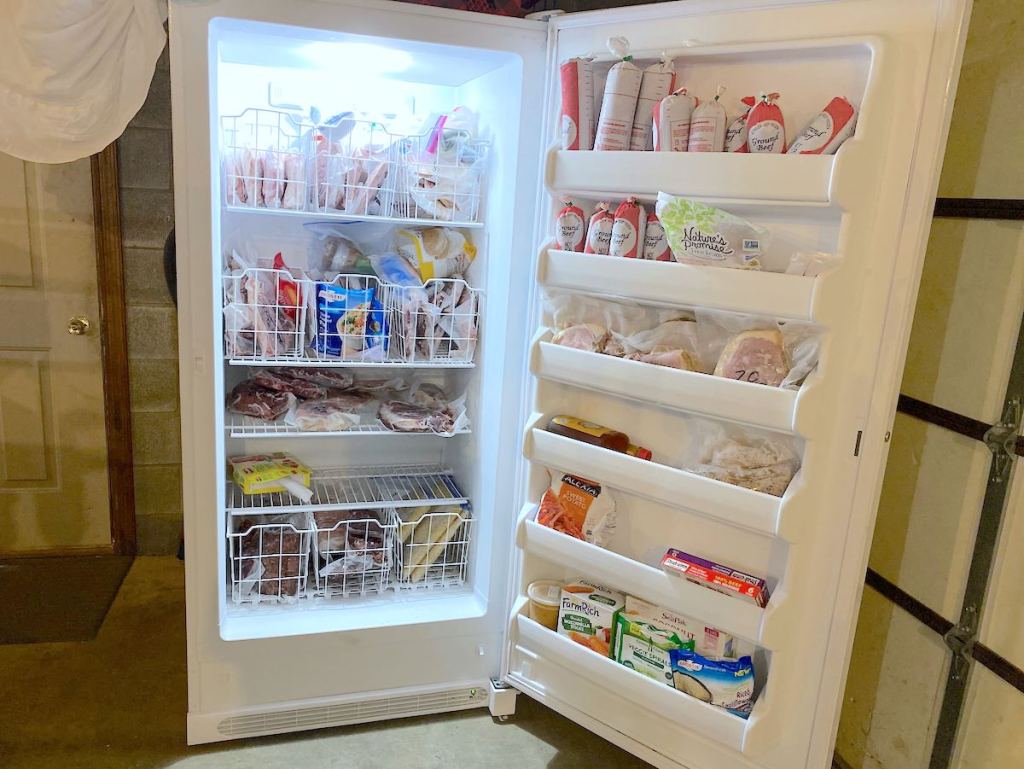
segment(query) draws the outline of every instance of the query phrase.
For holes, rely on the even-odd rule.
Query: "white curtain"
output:
[[[29,161],[51,163],[66,162],[93,154],[115,140],[144,103],[157,61],[167,39],[163,26],[166,15],[165,0],[0,0],[0,147],[1,151]]]

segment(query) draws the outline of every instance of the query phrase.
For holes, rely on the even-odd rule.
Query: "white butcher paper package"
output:
[[[644,69],[634,115],[629,149],[633,151],[653,150],[652,135],[655,106],[673,91],[676,77],[673,60],[662,54],[661,61]]]
[[[677,465],[683,470],[715,480],[778,497],[782,497],[800,465],[800,452],[797,438],[733,424],[694,418],[687,421],[687,440]]]
[[[786,389],[797,389],[817,365],[821,343],[821,329],[812,324],[798,321],[780,322],[770,318],[716,311],[698,308],[695,312],[700,356],[717,376]]]
[[[677,262],[687,264],[759,270],[769,235],[769,231],[730,213],[698,201],[659,192],[655,211],[664,228],[669,246]]]

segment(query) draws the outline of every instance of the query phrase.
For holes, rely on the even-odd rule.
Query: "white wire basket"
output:
[[[393,304],[392,294],[395,287],[380,281],[375,277],[359,275],[341,275],[328,282],[309,282],[309,297],[308,320],[310,345],[309,356],[317,360],[385,363],[393,360],[388,308]]]
[[[316,595],[327,598],[358,596],[382,593],[388,588],[392,565],[396,524],[393,510],[327,510],[314,512],[317,580]]]
[[[307,515],[275,515],[229,519],[228,539],[231,580],[231,597],[235,604],[257,604],[263,602],[293,602],[306,595],[309,558],[312,535]]]
[[[394,513],[396,533],[394,583],[397,589],[448,589],[464,585],[467,578],[473,522],[468,504],[457,506],[403,510]]]
[[[445,278],[427,281],[423,287],[393,287],[391,294],[392,304],[392,326],[396,329],[394,351],[399,361],[421,364],[473,362],[479,331],[481,292],[471,287],[462,279]]]
[[[307,307],[312,299],[313,286],[309,281],[294,279],[288,271],[265,268],[248,268],[243,271],[223,276],[224,310],[224,331],[227,356],[232,359],[265,360],[301,358],[304,354],[307,320]]]
[[[381,123],[347,118],[334,126],[319,126],[311,143],[312,158],[309,165],[314,183],[313,209],[325,212],[334,211],[356,216],[375,216],[438,222],[476,223],[479,217],[483,176],[489,147],[487,142],[474,140],[466,131],[440,129],[413,136],[391,133]]]
[[[297,210],[306,210],[309,197],[309,165],[312,125],[302,117],[283,111],[250,108],[238,115],[222,117],[221,121],[222,135],[221,154],[225,183],[225,203],[232,207]]]

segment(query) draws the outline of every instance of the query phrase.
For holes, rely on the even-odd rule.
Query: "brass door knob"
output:
[[[86,318],[81,316],[75,316],[68,321],[67,330],[70,335],[85,335],[88,331],[91,325],[90,321]]]

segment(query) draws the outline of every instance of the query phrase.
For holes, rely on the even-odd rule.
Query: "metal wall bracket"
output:
[[[973,658],[973,650],[977,640],[977,609],[974,605],[964,606],[960,623],[949,630],[943,637],[944,642],[952,653],[950,677],[957,682],[965,680]]]
[[[983,439],[993,456],[990,480],[994,483],[1003,483],[1007,478],[1016,455],[1016,443],[1021,426],[1022,406],[1020,398],[1016,397],[1007,400],[1001,421],[993,425],[985,432]]]

